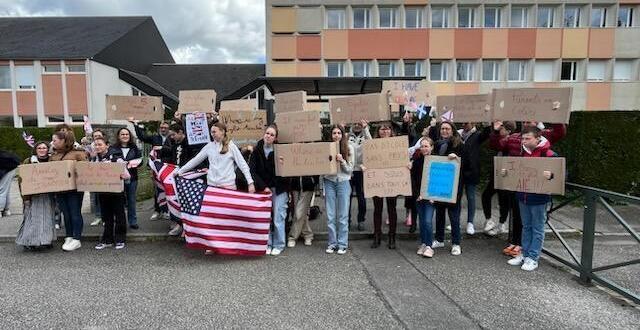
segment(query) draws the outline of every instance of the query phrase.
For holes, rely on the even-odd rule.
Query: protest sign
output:
[[[198,112],[209,113],[213,113],[215,109],[216,98],[216,94],[215,90],[180,90],[179,93],[179,98],[178,113],[189,113]]]
[[[294,92],[279,93],[275,95],[274,113],[296,112],[305,110],[307,96],[306,91],[292,91]]]
[[[203,144],[211,141],[207,118],[205,113],[198,113],[196,114],[190,113],[186,115],[185,121],[185,125],[188,142],[189,145]]]
[[[226,110],[220,112],[219,118],[227,127],[227,134],[237,145],[254,144],[263,137],[266,124],[267,123],[266,112],[261,110],[255,111],[234,111]]]
[[[436,105],[441,115],[451,111],[452,121],[458,123],[469,123],[492,122],[493,118],[491,108],[492,101],[491,94],[477,94],[473,95],[463,95],[437,96],[436,101]]]
[[[75,172],[75,161],[71,160],[50,162],[20,165],[18,168],[18,173],[20,180],[21,193],[24,195],[30,195],[43,193],[67,191],[76,189]]]
[[[451,203],[455,203],[457,198],[459,178],[460,174],[460,164],[459,160],[450,160],[445,156],[429,156],[425,158],[420,193],[423,199]]]
[[[278,143],[286,143],[309,142],[318,141],[322,140],[322,127],[320,121],[320,113],[317,111],[304,111],[300,112],[275,113],[275,122],[278,128]]]
[[[572,88],[513,88],[509,89],[493,89],[493,116],[494,120],[508,121],[540,121],[546,123],[568,123],[570,115],[572,92]]]
[[[240,99],[238,100],[228,100],[220,102],[220,111],[226,110],[249,111],[253,111],[258,109],[257,99]]]
[[[106,120],[128,120],[132,117],[137,120],[146,121],[161,121],[164,117],[164,110],[161,97],[149,96],[134,96],[106,95]]]
[[[365,140],[362,147],[362,157],[363,165],[367,168],[375,169],[400,167],[405,166],[409,163],[408,144],[408,140],[406,136],[395,136],[397,137],[381,138]]]
[[[368,169],[363,173],[364,177],[364,190],[366,198],[374,197],[394,197],[399,195],[406,196],[411,196],[411,182],[410,171],[406,165],[401,167],[376,169]]]
[[[336,156],[338,152],[338,147],[336,142],[316,142],[313,143],[276,144],[274,148],[275,155],[276,175],[284,177],[293,176],[320,175],[329,175],[337,173],[337,167]]]
[[[418,105],[427,101],[427,82],[423,80],[422,81],[416,80],[386,80],[382,82],[382,93],[389,93],[389,102],[393,104],[408,105],[414,108],[413,104]]]
[[[494,157],[494,188],[505,190],[541,194],[553,194],[564,195],[565,191],[565,158],[559,157]],[[554,175],[551,180],[546,179],[543,174],[544,171],[549,171]],[[507,173],[503,176],[503,168]]]
[[[344,123],[347,124],[360,122],[362,120],[366,120],[370,122],[382,121],[386,121],[390,120],[390,113],[387,98],[384,93],[375,93],[373,94],[366,94],[343,97],[338,97],[329,99],[329,105],[331,116],[331,123],[336,124]]]
[[[105,162],[77,162],[75,166],[77,176],[76,179],[76,186],[78,191],[99,192],[104,192],[119,193],[124,191],[124,182],[120,176],[124,173],[125,167],[125,163]]]

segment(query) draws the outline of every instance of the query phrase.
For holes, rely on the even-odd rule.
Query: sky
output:
[[[265,15],[264,0],[93,0],[0,0],[0,16],[152,16],[171,52],[176,63],[265,63]]]

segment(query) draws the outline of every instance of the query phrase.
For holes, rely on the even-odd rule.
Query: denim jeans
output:
[[[124,187],[125,196],[127,204],[127,216],[129,225],[136,225],[137,223],[136,205],[137,185],[137,180],[132,180],[128,183],[125,182]]]
[[[350,182],[346,181],[334,182],[330,180],[324,179],[325,202],[328,224],[328,247],[343,249],[348,248],[348,221],[349,203],[351,191]]]
[[[287,213],[288,203],[288,193],[284,192],[277,194],[275,193],[276,189],[272,186],[271,191],[273,192],[272,197],[273,210],[272,215],[272,225],[269,234],[268,243],[268,247],[280,249],[285,249],[285,221]]]
[[[64,192],[57,194],[57,199],[60,210],[64,217],[64,224],[66,233],[65,237],[71,237],[77,240],[81,239],[83,227],[83,218],[81,213],[81,209],[84,192],[70,191],[68,192]]]
[[[466,183],[465,185],[464,183],[464,188],[466,196],[467,204],[468,219],[467,220],[468,223],[473,223],[475,217],[476,203],[476,184],[470,184]]]
[[[546,204],[534,205],[525,204],[519,201],[520,212],[522,223],[522,252],[523,256],[537,261],[542,250],[544,238],[544,229],[546,218]]]
[[[432,246],[433,236],[433,215],[435,210],[435,206],[426,200],[422,200],[417,203],[417,210],[419,218],[419,226],[421,243],[428,246]]]

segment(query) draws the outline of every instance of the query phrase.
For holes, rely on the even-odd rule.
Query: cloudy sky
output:
[[[0,16],[152,16],[172,53],[176,63],[264,63],[265,45],[265,17],[264,0],[92,0],[0,0]]]

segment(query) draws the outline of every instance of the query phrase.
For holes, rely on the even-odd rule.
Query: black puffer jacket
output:
[[[478,184],[479,182],[481,168],[480,163],[480,149],[482,144],[489,138],[491,131],[491,127],[487,126],[481,131],[476,131],[469,136],[464,143],[462,151],[462,159],[461,172],[464,183],[471,184]]]
[[[256,191],[261,191],[267,188],[271,188],[275,187],[275,193],[278,194],[289,191],[290,185],[290,179],[276,176],[275,171],[274,153],[272,150],[266,157],[264,150],[264,140],[259,140],[251,155],[249,165],[254,182]]]

